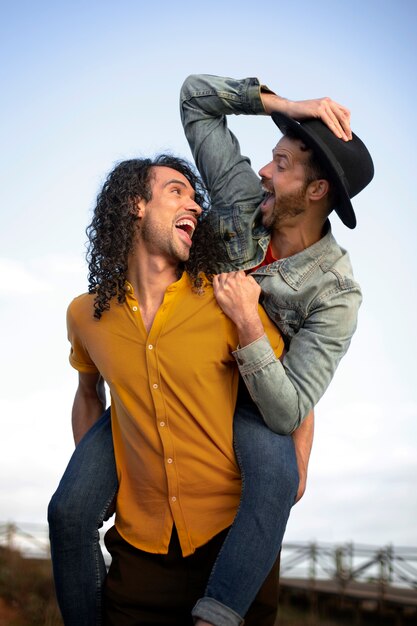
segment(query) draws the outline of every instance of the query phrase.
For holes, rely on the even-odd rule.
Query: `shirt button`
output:
[[[168,458],[167,460],[168,464],[172,464],[173,460],[172,458]]]
[[[177,499],[174,495],[172,498],[171,496],[171,501],[174,502],[176,502]]]
[[[151,344],[149,344],[148,347],[149,350],[152,350],[153,349],[153,345]]]
[[[156,389],[158,389],[158,384],[154,383],[156,384],[153,384],[153,388]]]
[[[160,422],[160,427],[164,427],[165,426],[165,422],[163,421]]]
[[[138,309],[138,307],[137,306],[133,306],[132,309],[132,310],[136,312]]]

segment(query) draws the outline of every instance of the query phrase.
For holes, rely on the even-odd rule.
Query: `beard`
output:
[[[142,240],[147,245],[149,249],[164,255],[169,258],[174,262],[184,262],[189,259],[190,249],[174,237],[175,229],[174,223],[170,224],[162,224],[154,221],[145,215],[141,223],[139,232]]]
[[[269,229],[275,229],[280,227],[287,221],[298,216],[305,212],[305,194],[307,186],[297,191],[285,193],[281,193],[279,196],[275,196],[275,200],[273,208],[270,214],[264,216],[263,221],[264,226]]]

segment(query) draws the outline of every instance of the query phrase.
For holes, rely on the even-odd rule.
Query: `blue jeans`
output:
[[[193,608],[193,616],[202,618],[219,626],[237,626],[243,622],[243,618],[275,561],[280,549],[287,521],[298,488],[298,473],[292,437],[278,435],[267,429],[254,404],[246,401],[238,404],[234,419],[235,449],[242,475],[242,495],[238,513],[220,551],[209,579],[205,595]],[[103,560],[98,542],[98,528],[102,523],[109,505],[117,489],[109,415],[108,410],[96,425],[87,433],[74,452],[69,465],[49,506],[48,515],[54,576],[58,601],[66,626],[91,626],[101,624],[101,595],[105,572]]]
[[[48,513],[52,564],[57,600],[66,626],[93,626],[102,624],[102,589],[106,573],[106,569],[99,541],[99,530],[117,491],[118,486],[111,428],[109,408],[94,426],[90,429],[77,446],[56,491],[49,504]]]

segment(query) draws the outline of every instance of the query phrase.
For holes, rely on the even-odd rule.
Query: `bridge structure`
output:
[[[28,558],[50,558],[48,527],[44,524],[30,523],[19,523],[19,525],[13,522],[0,522],[0,547],[7,548],[18,551],[24,556]]]
[[[366,612],[393,613],[398,617],[396,624],[410,623],[417,624],[417,547],[395,547],[391,545],[380,547],[351,543],[337,544],[311,543],[284,543],[281,556],[280,581],[280,592],[283,600],[307,598],[313,610],[318,610],[319,604],[336,602],[342,607],[351,607],[354,611],[356,623],[361,623],[361,613]],[[24,556],[30,558],[50,558],[48,531],[45,524],[27,524],[6,522],[0,524],[0,546],[18,550]],[[410,616],[411,622],[403,621]]]
[[[363,615],[372,613],[380,616],[380,622],[386,617],[391,616],[391,623],[398,625],[411,623],[417,625],[417,547],[395,547],[391,545],[382,547],[349,543],[343,545],[308,543],[285,543],[282,550],[280,576],[280,586],[283,599],[297,601],[302,597],[308,600],[313,613],[318,613],[319,604],[329,607],[333,605],[350,612],[356,625],[362,623]]]

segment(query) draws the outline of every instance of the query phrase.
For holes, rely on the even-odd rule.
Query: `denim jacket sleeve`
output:
[[[212,208],[210,214],[213,226],[226,247],[231,266],[246,269],[262,261],[269,240],[266,232],[261,225],[258,233],[253,229],[254,221],[263,193],[259,178],[252,169],[249,159],[241,154],[239,142],[227,126],[227,115],[265,115],[260,95],[260,84],[257,78],[250,78],[239,80],[208,75],[191,75],[185,81],[182,87],[180,97],[180,107],[183,126],[196,164],[210,194]]]
[[[226,116],[230,114],[244,114],[248,115],[265,114],[260,96],[260,84],[257,78],[238,80],[208,75],[191,75],[185,81],[181,89],[180,100],[181,116],[185,134],[189,143],[197,167],[209,191],[213,208],[221,207],[227,210],[237,202],[257,202],[260,194],[260,181],[250,165],[250,160],[241,154],[239,144],[235,136],[228,128]]]
[[[292,433],[296,426],[296,399],[295,394],[289,394],[285,392],[285,372],[281,363],[274,353],[267,336],[263,336],[248,345],[233,352],[241,375],[250,394],[257,406],[268,427],[278,434],[285,435]],[[281,410],[284,398],[289,406]]]
[[[360,289],[355,285],[351,290],[334,292],[331,297],[321,301],[311,312],[298,332],[292,338],[289,349],[282,363],[276,357],[266,337],[235,351],[234,355],[243,379],[253,400],[257,405],[268,427],[280,434],[289,434],[299,426],[308,413],[319,401],[332,379],[339,362],[346,352],[357,326],[357,313],[362,300]]]

